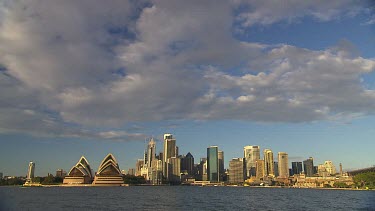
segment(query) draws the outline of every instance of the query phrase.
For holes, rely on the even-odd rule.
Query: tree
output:
[[[357,187],[361,188],[365,188],[368,187],[370,189],[375,189],[375,172],[365,172],[367,173],[362,173],[355,176],[354,176],[353,180]]]

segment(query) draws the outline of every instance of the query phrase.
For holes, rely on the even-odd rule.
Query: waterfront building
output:
[[[151,170],[152,168],[151,183],[152,184],[156,185],[158,184],[162,184],[163,174],[163,164],[162,160],[156,160],[156,159],[152,161]]]
[[[288,162],[289,164],[288,158],[288,154],[285,152],[279,152],[278,155],[279,178],[288,178],[289,176],[289,169]]]
[[[208,181],[215,182],[219,182],[219,170],[218,151],[218,147],[216,146],[211,146],[207,148],[207,171]]]
[[[224,176],[225,172],[224,163],[224,152],[222,151],[218,151],[218,155],[219,169],[219,180],[222,181],[223,181]]]
[[[173,183],[179,183],[181,179],[181,159],[178,157],[172,157],[167,159],[167,166],[168,166],[167,170],[168,180]]]
[[[65,177],[67,173],[62,169],[57,169],[56,172],[56,177],[63,178]]]
[[[195,175],[194,174],[194,158],[190,152],[188,152],[185,156],[181,158],[181,172],[186,171],[187,174],[191,176]]]
[[[274,161],[274,176],[277,177],[279,176],[279,168],[278,170],[279,166],[277,161]]]
[[[124,183],[123,182],[123,178],[118,164],[115,158],[112,154],[108,154],[103,160],[100,165],[94,179],[93,185],[100,186],[119,186]]]
[[[207,179],[207,158],[200,158],[200,161],[196,168],[197,168],[195,175],[195,179],[199,181],[206,181]]]
[[[246,163],[244,160],[244,158],[233,158],[229,163],[229,183],[232,184],[239,184],[243,183],[246,178]]]
[[[328,173],[324,164],[319,164],[318,167],[318,172],[317,172],[320,178],[321,177],[328,177],[329,175],[329,173]]]
[[[29,184],[33,183],[34,175],[35,167],[35,163],[31,161],[30,161],[28,166],[28,170],[26,179],[26,183],[24,184]]]
[[[167,163],[167,159],[174,157],[177,157],[177,152],[178,150],[176,146],[176,139],[174,139],[172,134],[164,134],[164,141],[163,160],[163,166],[164,164],[163,170],[163,174],[168,180],[168,176],[167,171],[168,170]]]
[[[292,162],[292,170],[293,174],[291,175],[297,174],[301,174],[303,171],[302,166],[302,162]]]
[[[264,180],[262,179],[266,176],[265,173],[265,161],[263,160],[257,160],[256,163],[256,179],[259,180]]]
[[[332,161],[328,160],[329,161],[325,161],[324,164],[325,167],[327,172],[329,173],[327,174],[334,175],[336,174],[336,169]]]
[[[246,163],[246,174],[247,178],[250,178],[251,176],[255,176],[256,172],[256,161],[260,159],[260,147],[258,146],[245,146],[244,149],[244,156]]]
[[[304,162],[303,160],[304,172],[306,176],[306,177],[310,177],[314,175],[314,171],[313,158],[311,157],[306,160]]]
[[[68,185],[87,184],[91,184],[93,175],[90,165],[86,158],[83,156],[81,156],[81,157],[77,163],[77,164],[72,167],[69,172],[65,177],[63,181],[63,184]]]
[[[265,164],[264,169],[265,167],[265,176],[269,176],[273,177],[275,175],[274,170],[274,161],[273,154],[272,150],[269,149],[265,149],[264,152],[264,160]]]
[[[135,176],[141,176],[142,174],[142,168],[144,164],[144,160],[143,159],[139,159],[136,161],[136,165]]]
[[[130,175],[135,175],[135,169],[133,168],[129,168],[127,174]]]

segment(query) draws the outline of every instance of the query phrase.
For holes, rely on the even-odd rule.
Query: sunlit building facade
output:
[[[93,185],[100,186],[119,186],[124,183],[123,182],[123,178],[118,164],[115,158],[112,154],[108,154],[103,160],[100,165],[94,179]]]
[[[219,168],[218,151],[218,147],[216,146],[211,146],[207,148],[207,169],[208,181],[214,182],[218,182],[219,180]]]
[[[267,176],[271,176],[271,177],[275,175],[274,170],[274,161],[273,154],[272,150],[268,149],[265,149],[264,152],[264,157],[265,167],[264,165],[265,171],[265,175]]]
[[[256,172],[256,161],[260,159],[260,147],[258,146],[245,146],[244,149],[244,156],[246,164],[246,175],[249,179],[251,176],[255,176]]]
[[[278,160],[279,178],[288,178],[289,176],[288,155],[286,152],[279,152],[278,155]]]

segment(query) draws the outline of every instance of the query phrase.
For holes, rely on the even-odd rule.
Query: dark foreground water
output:
[[[174,186],[156,187],[148,186],[144,187],[136,186],[134,187],[38,187],[31,188],[9,187],[0,187],[0,210],[375,210],[375,191],[320,190],[312,189],[261,188],[237,187],[196,187]]]

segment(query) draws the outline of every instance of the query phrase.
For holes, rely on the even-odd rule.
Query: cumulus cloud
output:
[[[331,1],[327,3],[312,1],[285,2],[277,5],[262,1],[161,1],[140,2],[111,0],[105,4],[88,1],[63,1],[59,3],[39,0],[7,2],[0,6],[0,40],[0,132],[22,132],[41,135],[99,138],[109,140],[143,140],[143,133],[130,133],[126,125],[139,122],[192,119],[196,120],[215,119],[241,119],[253,121],[301,122],[355,116],[374,112],[375,95],[373,90],[365,90],[360,77],[375,70],[375,59],[360,57],[349,42],[342,42],[332,48],[316,51],[285,45],[268,45],[238,41],[233,37],[234,23],[240,21],[243,27],[250,27],[255,24],[268,24],[304,16],[312,16],[320,20],[328,20],[339,14],[355,13],[361,10],[347,9],[354,1]]]
[[[320,21],[328,21],[333,19],[337,19],[343,16],[354,16],[364,9],[359,1],[351,0],[338,0],[326,1],[322,0],[312,1],[284,0],[280,2],[256,0],[237,0],[239,1],[234,1],[236,6],[239,7],[240,12],[237,16],[236,19],[242,27],[249,27],[257,24],[262,25],[269,25],[277,22],[284,21],[291,22],[296,21],[300,18],[307,16],[312,17]]]

